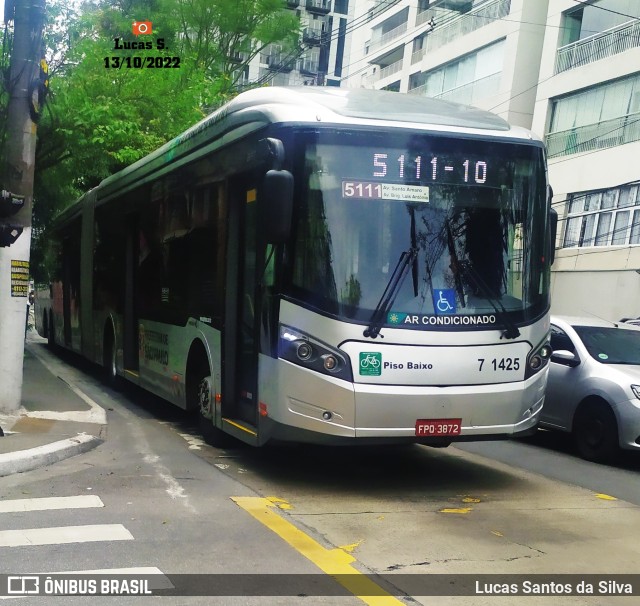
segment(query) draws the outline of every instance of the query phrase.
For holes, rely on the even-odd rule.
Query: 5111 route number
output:
[[[507,357],[499,359],[495,358],[487,362],[486,368],[485,365],[485,358],[478,358],[480,372],[488,370],[496,372],[499,371],[518,371],[520,368],[520,359]]]

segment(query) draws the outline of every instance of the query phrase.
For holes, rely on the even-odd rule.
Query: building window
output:
[[[640,74],[631,76],[557,99],[552,102],[552,115],[549,133],[546,138],[549,157],[572,154],[606,148],[640,140]]]
[[[560,30],[560,47],[599,33],[622,24],[636,18],[640,18],[640,3],[636,0],[599,0],[590,4],[585,3],[580,7],[564,13],[562,26]]]
[[[571,194],[567,201],[568,211],[562,248],[597,246],[632,245],[640,244],[640,185],[636,183],[611,189]]]
[[[559,45],[556,57],[555,74],[572,69],[622,53],[640,46],[640,3],[636,0],[601,0],[590,4],[584,4],[579,8],[564,13],[560,30]]]
[[[348,4],[349,4],[348,0],[335,0],[334,5],[334,12],[344,14],[348,14]]]
[[[488,97],[498,92],[501,78],[504,54],[504,39],[473,53],[465,56],[438,69],[428,72],[413,74],[410,80],[411,89],[420,88],[409,92],[418,93],[447,100],[452,100],[462,103],[471,104],[480,99]]]

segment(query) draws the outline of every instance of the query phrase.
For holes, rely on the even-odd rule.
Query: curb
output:
[[[32,470],[58,462],[62,460],[88,451],[103,443],[103,440],[92,435],[81,433],[75,437],[62,440],[38,447],[26,450],[17,451],[0,455],[0,477]]]

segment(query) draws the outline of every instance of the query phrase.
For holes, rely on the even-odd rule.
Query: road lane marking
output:
[[[59,544],[107,541],[134,540],[134,538],[126,528],[119,524],[106,524],[102,525],[90,525],[24,529],[0,531],[0,547],[12,547]]]
[[[275,512],[275,504],[269,499],[257,497],[231,497],[235,503],[276,534],[319,568],[325,573],[332,576],[336,575],[336,581],[355,596],[370,606],[404,606],[404,603],[385,591],[381,587],[351,565],[356,559],[340,548],[327,549]]]
[[[473,508],[446,508],[439,510],[439,513],[462,514],[467,514],[471,512]]]
[[[602,493],[599,493],[595,494],[596,498],[602,499],[603,500],[616,501],[617,499],[616,497],[612,496]]]
[[[0,501],[0,513],[7,513],[37,511],[68,509],[85,508],[104,507],[103,503],[99,497],[95,495],[81,495],[77,496],[36,498],[8,500],[9,501]]]
[[[67,411],[63,412],[55,411],[30,411],[25,415],[31,418],[57,420],[80,422],[91,423],[103,425],[107,425],[106,411],[90,397],[75,385],[61,376],[53,364],[36,348],[32,346],[29,350],[45,367],[52,374],[65,383],[67,387],[89,406],[89,410],[79,411]]]

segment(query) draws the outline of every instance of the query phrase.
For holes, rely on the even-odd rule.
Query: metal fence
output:
[[[453,20],[449,23],[435,27],[434,31],[427,36],[427,50],[433,50],[442,46],[491,23],[508,15],[510,11],[511,0],[495,0],[482,5],[476,9],[467,13],[460,17]]]
[[[618,54],[630,49],[640,46],[640,20],[636,19],[564,46],[558,49],[556,57],[555,74],[600,60],[604,58]]]
[[[585,152],[612,147],[640,140],[640,111],[622,117],[593,124],[548,134],[545,138],[549,157],[553,157]]]

